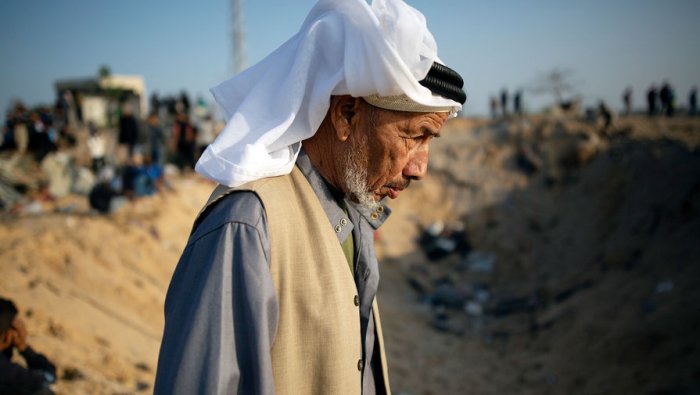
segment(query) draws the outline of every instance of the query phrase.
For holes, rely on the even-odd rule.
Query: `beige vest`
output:
[[[208,205],[235,190],[247,190],[255,192],[260,198],[266,210],[271,251],[271,272],[279,304],[279,317],[277,333],[271,350],[276,394],[361,394],[361,373],[360,369],[361,345],[359,308],[353,303],[357,290],[338,239],[316,195],[303,174],[295,167],[290,175],[258,180],[234,189],[219,188],[213,194]],[[390,395],[383,338],[376,299],[373,308],[384,381],[375,383],[378,387],[384,385]]]

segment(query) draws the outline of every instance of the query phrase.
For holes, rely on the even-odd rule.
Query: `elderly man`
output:
[[[155,388],[155,393],[328,394],[390,393],[381,327],[375,298],[379,276],[372,235],[390,213],[383,199],[397,197],[410,182],[423,177],[427,169],[429,141],[438,135],[446,119],[460,109],[465,100],[460,75],[438,62],[436,46],[421,14],[400,0],[374,0],[371,6],[363,0],[321,0],[311,11],[299,33],[257,65],[212,90],[229,119],[227,126],[198,162],[197,171],[221,183],[199,215],[172,280],[166,300],[166,322]]]

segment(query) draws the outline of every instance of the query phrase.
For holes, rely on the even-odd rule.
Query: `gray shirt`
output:
[[[251,192],[234,192],[208,209],[195,226],[172,278],[165,302],[165,328],[160,352],[154,394],[228,393],[251,394],[274,394],[274,387],[270,350],[274,342],[278,320],[278,306],[270,271],[270,248],[265,210],[257,195]],[[383,387],[374,385],[383,381],[371,303],[377,292],[379,275],[373,240],[375,231],[385,220],[391,211],[383,205],[373,212],[342,197],[327,184],[302,150],[296,164],[312,186],[329,220],[329,226],[342,244],[352,233],[354,240],[354,276],[360,300],[360,321],[364,366],[362,376],[363,394],[383,393]]]

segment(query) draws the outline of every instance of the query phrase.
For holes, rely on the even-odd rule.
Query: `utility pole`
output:
[[[236,74],[240,73],[245,67],[244,29],[243,22],[243,17],[241,0],[231,0],[232,24],[232,59],[233,73]]]

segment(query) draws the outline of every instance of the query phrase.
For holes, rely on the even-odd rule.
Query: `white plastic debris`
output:
[[[472,316],[481,316],[483,313],[483,306],[478,302],[472,300],[472,301],[467,302],[464,307],[465,312],[469,315]]]
[[[492,253],[486,252],[477,251],[473,251],[466,257],[466,266],[469,271],[477,273],[483,273],[487,274],[492,273],[495,267],[496,261],[496,255]]]

